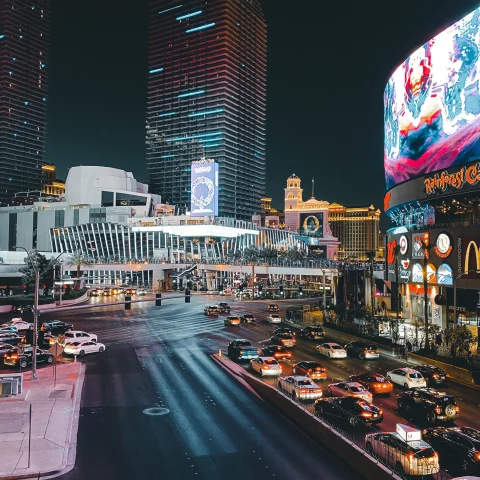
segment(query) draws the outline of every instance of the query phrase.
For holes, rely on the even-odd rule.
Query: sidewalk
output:
[[[81,395],[85,374],[85,364],[79,363],[57,364],[57,379],[55,388],[51,365],[38,370],[38,380],[31,381],[31,371],[23,374],[23,389],[20,395],[0,398],[0,479],[38,478],[42,476],[63,474],[73,468],[75,462],[78,425]],[[28,467],[29,432],[29,414],[30,404],[32,408],[30,467]]]

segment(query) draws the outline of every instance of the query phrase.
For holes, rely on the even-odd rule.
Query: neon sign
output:
[[[424,177],[425,191],[428,197],[437,194],[442,194],[450,190],[458,191],[463,189],[466,186],[472,187],[480,185],[480,161],[472,165],[461,167],[460,169],[451,173],[447,169],[435,174],[431,177]]]

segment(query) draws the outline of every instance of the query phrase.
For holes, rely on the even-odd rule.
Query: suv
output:
[[[218,316],[218,310],[216,306],[206,306],[204,309],[204,315],[211,316]]]
[[[302,328],[300,331],[300,335],[308,339],[312,340],[323,339],[325,336],[325,332],[322,327],[316,326],[309,326]]]
[[[458,413],[459,409],[456,404],[456,398],[452,395],[429,388],[421,388],[413,391],[402,392],[397,398],[397,403],[399,411],[403,412],[407,411],[412,414],[421,416],[431,424],[435,424],[438,421],[448,422],[456,420],[459,415]]]
[[[439,427],[434,427],[423,430],[423,436],[438,452],[442,459],[452,467],[459,467],[464,474],[471,475],[480,475],[479,453],[480,449],[480,431],[469,427],[453,427],[449,428]]]
[[[353,341],[355,342],[351,342],[344,347],[348,355],[352,357],[357,357],[361,359],[375,359],[379,358],[379,351],[376,345],[370,343],[358,341]]]
[[[23,354],[19,354],[16,348],[9,350],[4,356],[4,364],[11,366],[17,366],[19,365],[23,368],[27,367],[27,365],[32,363],[32,353],[33,351],[31,347],[26,347]],[[52,363],[55,357],[48,351],[37,348],[37,362],[39,363],[43,362]]]
[[[444,384],[446,380],[446,372],[439,368],[433,365],[419,365],[415,367],[417,371],[419,371],[423,376],[426,379],[427,385],[438,384]]]
[[[245,360],[250,360],[259,357],[259,350],[253,346],[250,340],[244,339],[236,339],[229,343],[228,348],[228,356],[233,359],[237,359],[238,361]]]
[[[71,324],[67,324],[63,322],[59,321],[53,321],[49,322],[44,322],[42,325],[44,331],[49,333],[53,335],[63,334],[68,331],[73,329],[73,325]]]
[[[221,313],[230,313],[231,309],[231,308],[227,303],[223,302],[222,302],[218,304],[218,308]]]

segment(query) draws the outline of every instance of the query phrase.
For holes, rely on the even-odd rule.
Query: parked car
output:
[[[239,316],[227,316],[224,320],[224,325],[227,326],[240,326],[241,320]]]
[[[356,357],[362,359],[376,359],[380,357],[380,353],[377,346],[371,343],[359,341],[351,342],[344,347],[348,355],[352,357]]]
[[[361,384],[366,388],[372,393],[376,395],[390,395],[393,390],[393,383],[386,379],[383,375],[376,373],[365,372],[358,375],[353,375],[349,377],[349,381],[357,382]]]
[[[315,347],[317,352],[330,358],[347,358],[347,353],[344,348],[339,345],[335,343],[324,343]]]
[[[372,395],[364,386],[357,382],[340,382],[331,384],[327,388],[327,392],[329,396],[341,397],[350,396],[363,399],[372,404],[373,399]]]
[[[313,340],[321,339],[325,337],[325,332],[322,327],[316,326],[309,326],[302,328],[300,331],[300,335],[303,337],[308,339]]]
[[[78,331],[73,330],[66,332],[65,333],[64,335],[65,339],[65,344],[70,343],[76,341],[86,341],[88,340],[97,342],[98,338],[96,334],[90,334],[86,332],[82,331]]]
[[[457,405],[455,396],[429,388],[421,388],[400,393],[397,398],[397,404],[399,411],[403,414],[407,413],[411,415],[419,417],[425,420],[432,425],[438,422],[452,422],[458,418],[459,414],[459,408]]]
[[[268,346],[261,349],[261,355],[264,356],[270,356],[275,358],[278,360],[282,359],[283,360],[287,360],[292,358],[292,352],[283,346],[275,345],[270,345],[272,346]]]
[[[32,363],[33,350],[32,347],[26,347],[23,354],[19,354],[16,347],[10,350],[4,355],[4,364],[11,366],[17,366],[19,365],[23,368]],[[37,363],[44,363],[42,362],[50,363],[54,361],[54,357],[49,351],[37,348],[36,353],[36,357]]]
[[[432,447],[428,443],[423,440],[407,440],[394,431],[390,433],[374,433],[366,435],[366,450],[370,455],[379,459],[394,469],[395,473],[402,478],[406,478],[406,475],[412,476],[431,475],[438,473],[440,469],[438,455]]]
[[[274,312],[279,310],[279,305],[277,304],[269,304],[267,307],[268,311]]]
[[[355,427],[363,422],[373,424],[380,423],[383,419],[383,410],[376,406],[362,399],[349,396],[338,398],[323,398],[316,401],[314,407],[314,412],[321,417],[327,417],[332,418],[340,422],[346,422]]]
[[[271,343],[275,345],[279,345],[283,346],[287,348],[292,348],[294,347],[296,343],[296,339],[291,334],[287,333],[278,333],[280,334],[275,334],[270,338]]]
[[[222,313],[230,313],[231,309],[231,308],[228,304],[224,302],[220,302],[218,305],[219,311]]]
[[[426,382],[424,378],[421,373],[414,369],[406,367],[400,368],[387,372],[386,378],[390,381],[398,385],[402,386],[406,388],[417,388],[426,387]]]
[[[327,369],[325,368],[317,362],[313,361],[301,361],[296,364],[293,368],[293,374],[295,375],[306,376],[312,379],[317,380],[327,380]]]
[[[228,356],[239,361],[246,360],[250,360],[256,358],[260,355],[260,350],[253,346],[250,340],[244,339],[236,339],[229,343],[228,348]]]
[[[269,314],[267,318],[267,322],[271,324],[278,324],[282,322],[282,318],[277,314]]]
[[[216,306],[206,306],[204,309],[204,315],[211,316],[217,316],[219,315],[218,310]]]
[[[105,351],[105,344],[99,343],[92,341],[76,341],[71,343],[66,344],[64,349],[64,353],[68,355],[77,355],[81,357],[86,354],[93,353],[101,353]]]
[[[240,317],[242,321],[242,322],[247,323],[254,323],[256,319],[257,318],[253,316],[255,315],[249,314],[244,314]]]
[[[433,385],[444,384],[447,376],[445,371],[434,365],[419,365],[414,368],[423,375],[426,381],[429,386]]]
[[[322,389],[310,379],[308,377],[298,376],[287,376],[278,378],[278,389],[291,395],[294,400],[315,400],[322,397]]]
[[[250,361],[253,370],[261,374],[261,376],[268,376],[266,375],[274,376],[278,376],[282,374],[282,367],[275,358],[271,357],[259,357]]]
[[[54,320],[56,321],[46,322],[42,324],[44,331],[54,335],[63,334],[68,331],[73,329],[73,325],[58,321]]]
[[[480,475],[480,431],[470,427],[432,427],[423,430],[423,438],[438,452],[442,462],[442,467],[446,466],[461,470],[466,475]],[[474,478],[472,477],[462,477],[465,478]]]

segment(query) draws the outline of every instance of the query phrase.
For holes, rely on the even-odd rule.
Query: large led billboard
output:
[[[457,173],[459,166],[480,159],[480,7],[415,51],[394,73],[388,82],[384,95],[385,110],[384,115],[385,140],[384,163],[387,190],[402,182],[443,169],[447,177]]]
[[[300,216],[300,235],[306,237],[323,238],[323,213],[314,213],[310,214],[306,213],[302,213]]]
[[[218,164],[213,161],[192,162],[191,171],[191,216],[218,216]]]

